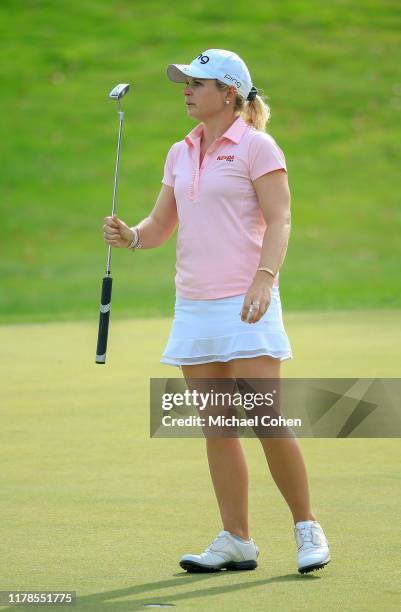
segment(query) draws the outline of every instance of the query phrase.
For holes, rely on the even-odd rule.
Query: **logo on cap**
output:
[[[200,54],[197,58],[198,60],[199,58],[200,63],[205,64],[209,61],[209,57],[205,55]]]
[[[224,77],[224,78],[235,82],[238,89],[239,88],[242,86],[241,82],[239,81],[234,77],[232,75],[226,74]]]

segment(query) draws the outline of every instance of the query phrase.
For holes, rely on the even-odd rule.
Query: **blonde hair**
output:
[[[265,101],[266,97],[263,94],[263,90],[258,90],[258,93],[253,101],[248,101],[241,95],[237,93],[234,107],[234,111],[237,115],[241,115],[245,122],[256,129],[256,130],[264,132],[266,130],[266,126],[269,121],[271,114],[270,108]],[[216,79],[215,81],[218,89],[228,89],[229,86]]]

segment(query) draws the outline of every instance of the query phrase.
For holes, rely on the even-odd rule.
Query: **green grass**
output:
[[[400,308],[401,296],[399,275],[401,214],[394,178],[398,175],[401,101],[399,47],[399,3],[391,0],[355,2],[254,2],[251,7],[242,0],[229,7],[207,0],[201,3],[146,1],[108,3],[101,0],[17,3],[3,0],[0,9],[0,49],[5,59],[0,68],[3,89],[1,98],[2,190],[0,203],[2,220],[0,322],[90,319],[97,314],[101,278],[105,270],[106,250],[102,237],[103,216],[110,215],[118,119],[115,105],[106,97],[114,83],[130,81],[133,89],[124,102],[125,116],[117,213],[130,224],[137,223],[151,211],[160,188],[164,161],[169,148],[196,124],[185,116],[181,87],[167,80],[165,70],[167,63],[191,61],[201,50],[214,46],[236,50],[250,66],[254,82],[268,97],[273,116],[268,128],[285,152],[292,195],[293,228],[280,282],[289,310]],[[174,299],[175,236],[159,249],[137,253],[114,252],[112,269],[115,280],[113,315],[120,317],[149,317],[170,315]]]
[[[149,439],[149,377],[181,377],[179,369],[158,363],[171,325],[170,319],[130,320],[112,322],[106,366],[94,365],[97,324],[92,322],[10,325],[0,327],[0,371],[2,379],[2,426],[1,431],[2,497],[0,590],[76,590],[79,610],[141,610],[146,602],[172,603],[179,610],[322,610],[396,610],[399,593],[394,528],[399,516],[399,441],[395,439],[304,439],[300,441],[308,468],[313,508],[324,528],[331,546],[332,562],[324,571],[304,577],[298,575],[290,512],[269,474],[258,440],[243,439],[249,466],[251,532],[261,550],[259,567],[253,572],[198,576],[184,574],[176,563],[182,554],[205,546],[221,527],[211,483],[202,439]],[[283,377],[397,377],[401,350],[393,331],[401,325],[401,311],[288,313],[284,319],[296,358],[283,364]]]

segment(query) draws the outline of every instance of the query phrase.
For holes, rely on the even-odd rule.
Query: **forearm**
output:
[[[275,274],[279,271],[286,255],[291,227],[290,223],[281,220],[277,220],[269,224],[265,232],[263,241],[259,267],[267,267],[272,270]],[[269,274],[263,271],[260,271],[256,273],[268,278],[269,276],[273,284],[273,277]]]
[[[156,219],[151,216],[148,216],[137,224],[136,225],[139,231],[141,248],[146,249],[156,248],[168,240],[168,239],[174,230],[173,226],[167,228]]]

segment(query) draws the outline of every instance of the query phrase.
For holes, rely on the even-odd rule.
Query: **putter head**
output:
[[[112,91],[110,92],[109,97],[115,100],[119,100],[129,91],[130,85],[128,84],[119,84],[114,87]]]

